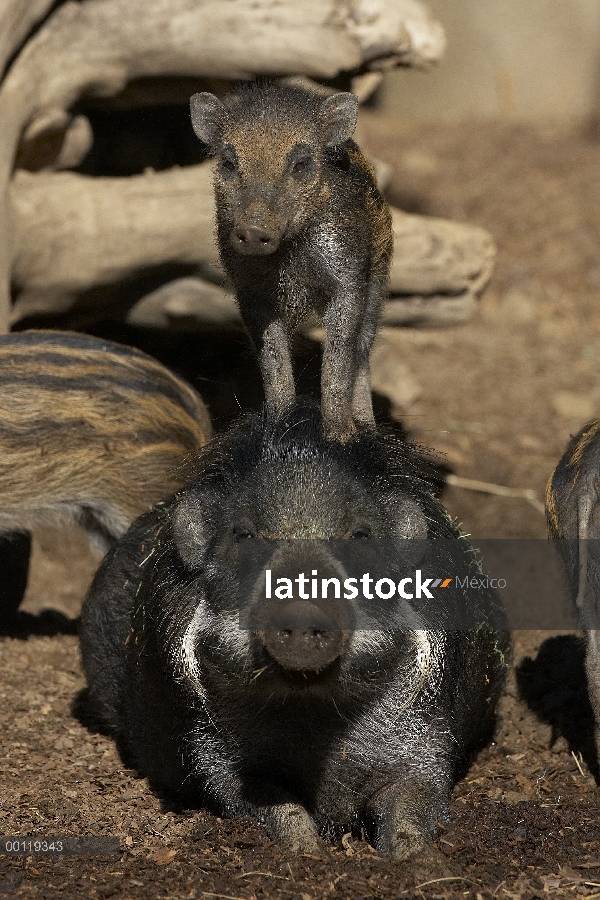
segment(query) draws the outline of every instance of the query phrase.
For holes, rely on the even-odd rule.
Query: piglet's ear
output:
[[[199,140],[208,146],[212,154],[219,152],[222,141],[222,133],[227,115],[225,107],[215,95],[205,92],[193,94],[190,100],[191,121],[195,133]]]
[[[203,566],[209,541],[209,521],[208,510],[199,497],[190,494],[182,497],[174,512],[172,523],[174,539],[179,556],[188,569],[195,570]]]
[[[337,146],[342,144],[351,137],[356,126],[358,106],[358,99],[354,94],[346,92],[336,94],[324,100],[321,105],[319,113],[325,138],[325,146]]]

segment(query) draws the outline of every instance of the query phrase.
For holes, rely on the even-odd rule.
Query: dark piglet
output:
[[[291,337],[301,323],[322,316],[326,334],[322,368],[322,413],[327,435],[343,441],[360,425],[373,425],[369,356],[387,283],[393,238],[390,213],[378,189],[372,168],[351,137],[356,123],[357,97],[347,92],[328,97],[277,83],[246,83],[222,102],[210,93],[198,93],[191,98],[191,120],[197,136],[217,159],[215,182],[218,242],[222,262],[235,290],[242,317],[258,352],[268,408],[278,415],[294,399],[295,389],[290,350]]]
[[[9,605],[17,606],[24,587],[29,541],[15,536],[36,524],[72,516],[79,521],[102,551],[119,538],[138,515],[185,484],[191,462],[213,432],[206,409],[195,390],[150,357],[134,349],[81,334],[35,331],[0,336],[0,549],[9,556],[9,578],[0,580],[0,595],[7,615]],[[23,548],[23,565],[17,565],[16,555]]]
[[[598,606],[600,593],[600,418],[585,426],[570,441],[548,483],[546,494],[546,511],[550,537],[555,539],[564,566],[569,592],[576,608],[586,641],[586,667],[589,696],[594,713],[596,749],[600,758],[600,616]]]
[[[470,574],[478,568],[473,553],[433,496],[422,458],[416,448],[366,428],[345,444],[324,439],[318,412],[298,402],[276,423],[267,415],[246,422],[202,452],[195,484],[139,519],[102,563],[82,609],[81,648],[91,711],[100,725],[112,732],[154,787],[206,805],[222,816],[250,814],[288,851],[315,853],[322,849],[321,837],[364,827],[378,851],[400,861],[419,852],[448,814],[449,793],[477,749],[491,734],[509,653],[508,635],[488,624],[498,611],[493,594],[463,595],[457,588],[433,593],[429,611],[395,597],[377,605],[329,592],[326,598],[302,589],[268,600],[267,568],[273,581],[299,571],[344,581],[353,561],[382,562],[378,546],[385,547],[385,573],[411,570],[432,546],[439,547],[443,573]],[[466,612],[473,628],[456,623],[456,609]]]

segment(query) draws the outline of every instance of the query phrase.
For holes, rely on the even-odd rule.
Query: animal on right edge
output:
[[[594,714],[596,750],[600,759],[600,493],[600,418],[582,428],[569,442],[548,483],[546,494],[546,511],[550,537],[556,539],[566,576],[567,585],[579,617],[580,627],[585,631],[586,651],[585,662],[589,695]]]
[[[327,436],[345,442],[359,426],[374,426],[370,381],[370,351],[376,332],[381,304],[386,292],[393,241],[390,212],[377,186],[373,170],[352,137],[356,122],[358,100],[351,92],[329,96],[276,82],[248,82],[222,100],[209,93],[196,93],[190,100],[192,125],[197,136],[217,160],[214,178],[219,249],[222,263],[234,286],[241,316],[258,353],[267,406],[276,417],[295,399],[295,388],[290,349],[293,335],[301,324],[321,317],[326,332],[321,375],[322,422]]]

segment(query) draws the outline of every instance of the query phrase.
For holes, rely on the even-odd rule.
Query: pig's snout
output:
[[[270,655],[284,668],[297,671],[318,672],[334,661],[341,654],[344,644],[344,634],[339,624],[330,616],[316,605],[308,601],[296,600],[283,605],[271,608],[262,629],[257,635]]]
[[[247,255],[268,255],[274,252],[279,245],[280,237],[273,229],[269,229],[261,225],[253,224],[247,225],[239,225],[234,228],[231,237],[231,241],[232,245],[237,252]]]

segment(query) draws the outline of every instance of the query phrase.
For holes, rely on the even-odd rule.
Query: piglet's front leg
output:
[[[600,631],[596,629],[590,629],[585,632],[586,646],[585,664],[587,679],[589,696],[594,715],[595,725],[595,741],[598,758],[600,761]]]
[[[251,300],[239,299],[240,311],[251,338],[257,350],[262,377],[266,403],[269,413],[274,416],[281,415],[295,399],[295,389],[293,369],[290,352],[288,331],[283,320],[275,315],[269,315],[261,310],[257,310]]]
[[[326,334],[323,356],[321,379],[321,400],[324,432],[328,438],[344,443],[355,433],[356,427],[353,417],[353,398],[357,371],[356,348],[358,329],[356,304],[346,298],[333,305],[327,310],[324,319]]]
[[[353,418],[356,424],[361,427],[376,427],[373,412],[370,373],[370,353],[377,330],[380,311],[387,285],[379,278],[372,276],[368,285],[366,301],[356,343],[356,374],[353,398]]]

